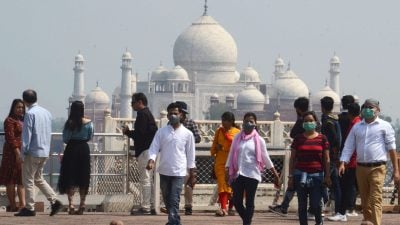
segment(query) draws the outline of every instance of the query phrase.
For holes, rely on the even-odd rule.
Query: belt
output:
[[[382,165],[386,165],[386,161],[377,161],[379,162],[364,163],[358,162],[357,164],[358,166],[367,167],[377,167]]]

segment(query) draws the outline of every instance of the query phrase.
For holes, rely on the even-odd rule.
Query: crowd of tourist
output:
[[[379,118],[380,104],[376,99],[368,99],[360,106],[350,94],[342,97],[342,112],[338,115],[333,112],[334,100],[327,96],[321,99],[321,121],[316,114],[308,109],[309,101],[305,96],[295,100],[294,105],[297,119],[290,133],[292,140],[287,189],[282,203],[270,206],[268,210],[281,216],[288,215],[289,204],[296,192],[298,201],[298,216],[300,225],[306,225],[311,218],[318,225],[323,224],[324,218],[331,221],[347,222],[349,216],[358,216],[355,207],[357,194],[361,197],[362,215],[361,222],[380,225],[382,220],[382,195],[387,163],[390,159],[393,167],[393,179],[395,184],[399,184],[400,178],[397,160],[394,130],[389,123]],[[197,181],[195,144],[202,140],[196,123],[190,118],[186,103],[182,101],[172,102],[167,109],[168,124],[158,129],[153,115],[147,106],[147,97],[142,93],[133,93],[131,106],[138,113],[132,130],[127,125],[122,130],[124,134],[133,139],[139,177],[141,199],[139,208],[131,209],[131,215],[156,215],[153,187],[154,172],[156,167],[160,176],[160,188],[164,205],[160,210],[168,215],[168,225],[181,225],[181,219],[179,210],[180,196],[183,189],[185,200],[185,215],[193,215],[193,191]],[[5,185],[9,204],[7,210],[17,216],[36,216],[34,185],[45,195],[51,206],[50,217],[56,214],[64,207],[56,193],[43,177],[43,169],[49,157],[51,136],[51,123],[52,117],[49,111],[37,104],[37,93],[30,89],[23,92],[22,99],[13,100],[8,117],[4,120],[5,140],[0,170],[0,185]],[[273,183],[278,189],[282,178],[270,158],[265,141],[259,134],[256,114],[252,112],[245,113],[241,129],[235,122],[235,114],[228,111],[221,114],[221,125],[216,129],[210,152],[213,162],[212,176],[216,180],[219,208],[214,215],[219,217],[232,216],[238,213],[244,225],[251,225],[255,207],[254,202],[257,188],[265,169],[269,169],[274,177]],[[85,203],[89,188],[91,164],[89,142],[93,136],[93,122],[84,115],[84,104],[80,101],[74,101],[71,106],[62,134],[63,141],[66,145],[61,160],[60,174],[57,187],[59,194],[66,194],[68,198],[68,215],[82,215],[85,211]],[[77,210],[72,202],[75,190],[79,190],[80,200]],[[328,204],[334,205],[331,215],[324,215]],[[122,221],[112,221],[111,224],[123,224]],[[15,198],[17,194],[18,204]]]

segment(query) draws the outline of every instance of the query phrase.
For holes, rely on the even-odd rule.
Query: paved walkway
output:
[[[115,220],[119,220],[123,221],[125,225],[137,224],[138,225],[164,225],[167,220],[167,215],[147,216],[131,216],[127,213],[87,213],[84,215],[67,215],[66,212],[62,212],[51,218],[47,213],[38,213],[36,217],[14,217],[12,213],[0,213],[0,224],[14,225],[17,224],[44,225],[85,225],[89,224],[102,225],[109,225],[110,221]],[[242,224],[239,216],[216,217],[210,212],[194,212],[193,216],[182,216],[182,224],[187,225],[240,225]],[[287,217],[281,217],[268,212],[257,212],[254,217],[253,225],[263,225],[267,224],[280,225],[286,224],[290,225],[299,224],[299,223],[295,214],[291,214]],[[400,214],[384,214],[383,219],[383,225],[400,225]],[[348,222],[333,222],[327,221],[323,224],[360,225],[362,216],[351,217]],[[313,224],[311,220],[309,224]]]

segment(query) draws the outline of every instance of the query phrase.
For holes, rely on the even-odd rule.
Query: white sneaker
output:
[[[353,217],[357,217],[358,215],[358,213],[354,210],[348,211],[350,210],[346,211],[346,216]]]
[[[337,221],[346,222],[347,220],[347,219],[346,215],[343,215],[339,213],[335,213],[337,214],[334,216],[328,217],[327,219],[331,221]]]
[[[310,220],[315,220],[315,215],[309,212],[307,214],[307,219]]]

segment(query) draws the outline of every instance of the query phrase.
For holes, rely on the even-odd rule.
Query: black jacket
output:
[[[130,130],[127,134],[128,137],[132,138],[134,142],[135,156],[136,157],[137,157],[145,150],[149,149],[149,148],[157,130],[158,129],[154,118],[152,114],[149,109],[146,107],[141,110],[137,111],[137,115],[136,120],[134,126],[134,130]]]

